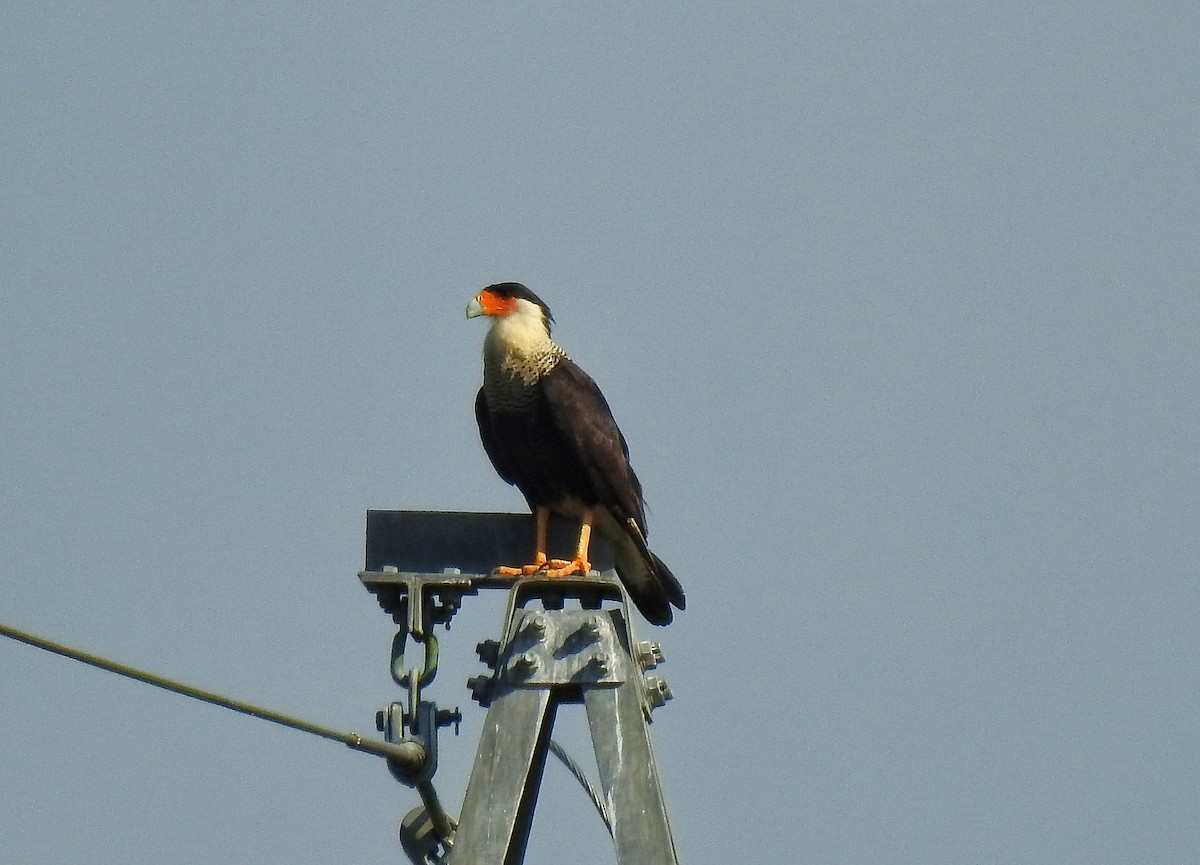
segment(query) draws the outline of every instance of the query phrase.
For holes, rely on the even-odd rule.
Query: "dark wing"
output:
[[[475,401],[475,413],[481,441],[485,451],[499,476],[509,484],[515,484],[514,476],[510,467],[506,465],[496,441],[492,426],[491,417],[483,388],[481,386]]]
[[[613,417],[607,401],[591,377],[572,361],[564,357],[540,382],[546,405],[555,424],[567,445],[572,449],[593,487],[599,504],[613,510],[622,523],[631,516],[644,535],[646,526],[641,486],[628,461],[628,446]]]

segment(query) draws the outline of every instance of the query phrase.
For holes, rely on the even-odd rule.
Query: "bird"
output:
[[[502,565],[496,570],[507,577],[540,573],[551,579],[590,572],[588,553],[593,526],[613,543],[616,572],[635,606],[650,623],[664,626],[673,620],[672,608],[685,609],[685,596],[679,581],[647,544],[647,525],[642,487],[630,464],[628,446],[598,385],[551,337],[552,314],[546,303],[522,283],[502,282],[483,288],[467,303],[466,318],[489,316],[490,326],[483,342],[483,380],[474,404],[482,446],[499,476],[520,490],[535,517],[534,561],[517,567]],[[573,560],[546,558],[546,531],[550,512],[579,521],[578,543]]]

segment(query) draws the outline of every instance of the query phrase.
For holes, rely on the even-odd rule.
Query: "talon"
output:
[[[569,562],[563,562],[558,566],[550,568],[544,571],[544,575],[549,579],[553,579],[565,577],[577,574],[585,575],[589,573],[591,569],[591,564],[585,560],[581,559],[576,559]]]
[[[532,575],[540,572],[553,565],[553,562],[548,562],[544,554],[540,553],[535,557],[534,562],[520,566],[498,566],[494,572],[501,576],[511,576],[515,577]]]

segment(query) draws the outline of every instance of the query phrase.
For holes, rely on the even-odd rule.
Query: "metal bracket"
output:
[[[390,669],[393,680],[406,690],[407,704],[394,702],[377,714],[376,725],[390,743],[418,743],[424,748],[424,758],[416,767],[388,759],[389,770],[398,781],[417,790],[424,805],[408,814],[401,825],[401,843],[414,865],[439,862],[452,843],[457,825],[444,809],[431,781],[438,764],[438,729],[453,723],[457,732],[461,716],[460,710],[439,710],[435,702],[422,699],[421,690],[436,678],[440,646],[432,628],[440,623],[448,627],[465,594],[477,593],[471,578],[450,570],[440,573],[403,573],[394,567],[379,571],[362,571],[358,576],[399,628],[392,642]],[[410,666],[405,659],[409,634],[424,648],[420,666]]]
[[[443,623],[448,629],[452,618],[459,608],[464,595],[478,593],[474,577],[449,568],[439,573],[401,571],[394,566],[385,566],[381,571],[366,570],[359,572],[359,578],[367,589],[376,596],[381,608],[409,633],[419,640],[430,634],[429,627]]]
[[[392,643],[391,676],[406,691],[406,703],[393,702],[376,717],[388,741],[423,751],[419,765],[388,762],[394,776],[420,793],[424,805],[408,813],[401,825],[401,843],[413,865],[516,865],[523,857],[559,704],[584,704],[603,790],[589,789],[614,838],[619,865],[678,865],[647,726],[651,710],[671,697],[661,677],[643,675],[664,660],[657,644],[635,640],[626,596],[612,568],[613,551],[604,538],[593,539],[592,563],[607,573],[551,580],[539,575],[501,579],[492,571],[498,562],[520,562],[532,548],[533,528],[529,515],[370,511],[367,520],[366,568],[358,577],[400,628]],[[420,692],[437,676],[438,642],[432,628],[450,623],[465,597],[483,588],[504,588],[509,594],[501,640],[483,640],[476,649],[491,673],[469,680],[473,696],[489,709],[458,826],[443,809],[431,783],[437,764],[437,728],[461,721],[459,710],[440,710]],[[572,547],[577,528],[562,520],[550,521],[550,549]],[[405,657],[408,635],[424,646],[422,662],[410,666]]]
[[[547,580],[535,577],[515,581],[511,594],[502,644],[481,643],[480,656],[486,663],[495,658],[492,677],[474,681],[473,690],[485,690],[490,703],[448,865],[487,865],[522,861],[559,704],[584,703],[600,776],[601,798],[606,804],[620,865],[678,865],[647,724],[652,700],[643,678],[644,665],[661,662],[661,652],[635,640],[623,591],[616,579]],[[602,599],[619,599],[621,607],[600,609]],[[582,609],[566,608],[565,599],[579,597]],[[535,609],[524,605],[537,598],[550,608]]]

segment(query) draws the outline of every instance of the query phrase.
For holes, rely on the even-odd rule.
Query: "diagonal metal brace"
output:
[[[566,703],[584,703],[600,776],[602,801],[620,865],[679,865],[648,729],[651,700],[643,672],[662,658],[649,643],[637,643],[621,587],[614,575],[572,579],[518,578],[511,591],[502,640],[496,647],[492,678],[479,686],[489,705],[449,862],[453,865],[515,865],[523,860],[558,707]],[[579,608],[564,606],[566,597],[579,600]],[[619,607],[603,606],[604,600],[621,602]]]

